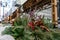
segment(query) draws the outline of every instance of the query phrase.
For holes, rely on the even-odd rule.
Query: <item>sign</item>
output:
[[[2,7],[6,7],[7,6],[7,2],[2,2]]]

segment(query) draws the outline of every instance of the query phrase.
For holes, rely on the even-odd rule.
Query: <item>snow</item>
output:
[[[0,36],[0,40],[16,40],[10,35],[2,35],[2,33],[1,35],[2,31],[4,31],[6,27],[12,27],[9,25],[10,26],[6,25],[5,26],[2,24],[0,24]]]
[[[11,36],[9,35],[5,35],[1,37],[0,40],[13,40],[15,39]]]

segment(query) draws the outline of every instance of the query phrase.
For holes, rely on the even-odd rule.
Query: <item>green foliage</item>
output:
[[[2,33],[3,35],[6,34],[12,35],[14,38],[18,38],[20,35],[22,38],[24,30],[23,26],[18,26],[20,27],[7,27]]]
[[[49,21],[53,21],[51,19],[47,18],[47,19],[43,17],[42,20],[45,26],[49,28],[53,28],[53,26],[52,22]]]
[[[21,25],[26,26],[28,22],[28,19],[26,18],[16,18],[18,19],[14,22],[14,26],[20,26]]]
[[[46,19],[42,18],[43,21],[45,26],[49,26],[48,27],[50,31],[51,32],[47,32],[40,29],[42,28],[38,27],[34,27],[36,28],[34,31],[29,28],[29,30],[27,27],[28,19],[25,17],[21,18],[17,18],[17,19],[14,23],[14,27],[8,27],[2,32],[3,36],[5,34],[12,35],[15,39],[16,40],[60,40],[60,32],[57,31],[53,29],[51,31],[50,27],[54,26],[51,24],[49,19]]]
[[[4,34],[12,34],[13,33],[12,29],[14,29],[12,27],[8,27],[1,33]]]
[[[22,25],[22,20],[20,18],[16,18],[18,19],[14,22],[14,26],[18,26]]]
[[[41,29],[37,27],[38,28],[33,31],[31,31],[28,29],[27,31],[26,27],[22,26],[18,26],[16,27],[7,27],[2,33],[3,35],[6,34],[12,35],[15,39],[16,40],[60,40],[60,32],[58,32],[55,30],[53,29],[49,31],[51,32],[45,32],[41,30]]]

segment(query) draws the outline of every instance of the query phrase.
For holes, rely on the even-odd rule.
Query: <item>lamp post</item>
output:
[[[4,7],[8,6],[7,5],[7,2],[2,2],[3,12],[3,21],[4,19]]]

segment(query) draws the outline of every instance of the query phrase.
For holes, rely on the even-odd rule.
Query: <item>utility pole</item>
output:
[[[58,24],[58,20],[57,9],[57,0],[51,0],[52,10],[52,22],[54,26],[54,28],[56,28]]]

